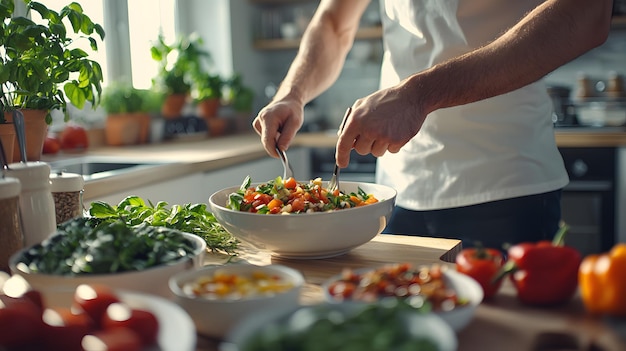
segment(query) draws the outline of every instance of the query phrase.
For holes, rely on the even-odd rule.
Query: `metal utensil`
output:
[[[285,151],[281,150],[278,146],[276,146],[276,150],[282,161],[284,169],[283,175],[282,179],[287,179],[291,177],[294,177],[294,173],[290,165]]]
[[[339,167],[336,162],[335,165],[331,179],[328,184],[327,188],[329,192],[334,192],[334,191],[339,189],[339,182],[338,177],[339,171]],[[347,120],[351,112],[351,108],[349,107],[346,112],[343,119],[342,123],[340,127],[339,132],[341,132],[345,126]]]
[[[13,119],[14,127],[16,132],[21,159],[22,164],[27,162],[26,149],[25,130],[24,121],[24,117],[21,111],[17,110],[13,110]]]
[[[2,178],[6,177],[5,176],[4,171],[5,169],[9,170],[8,161],[2,142],[0,142],[0,161],[3,168],[2,174]]]

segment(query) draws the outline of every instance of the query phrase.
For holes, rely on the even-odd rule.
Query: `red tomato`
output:
[[[108,286],[93,284],[89,285],[85,284],[81,284],[76,289],[74,296],[74,303],[95,321],[96,325],[99,325],[107,309],[110,304],[120,302],[118,296]]]
[[[291,212],[295,212],[302,211],[305,209],[305,200],[301,198],[295,198],[291,204],[292,206]]]
[[[30,300],[18,297],[11,297],[1,294],[0,295],[0,346],[11,349],[13,347],[20,348],[25,347],[33,342],[33,335],[37,335],[41,333],[43,325],[39,308]]]
[[[84,337],[81,344],[84,351],[99,351],[103,350],[110,351],[140,351],[142,348],[141,338],[133,331],[127,328],[114,328],[97,331]]]
[[[53,351],[70,351],[74,350],[78,351],[82,351],[81,342],[84,336],[95,330],[95,323],[87,314],[81,311],[73,311],[69,308],[54,307],[45,309],[43,313],[44,328],[43,329],[43,339],[46,350]]]
[[[45,154],[55,154],[59,152],[61,148],[61,144],[59,140],[57,138],[51,137],[46,137],[44,141],[43,146],[42,153]]]
[[[296,188],[297,184],[297,182],[294,177],[290,177],[285,180],[284,179],[283,185],[284,183],[285,188],[289,189],[293,189]]]
[[[498,291],[502,283],[502,278],[494,282],[494,278],[497,274],[505,261],[502,254],[499,250],[490,248],[477,247],[475,248],[468,248],[461,251],[456,257],[456,267],[458,271],[471,277],[477,281],[481,286],[483,290],[485,300],[493,297]]]
[[[87,149],[89,145],[88,136],[86,129],[80,126],[74,125],[67,125],[64,129],[60,136],[61,148],[64,150],[78,150]]]
[[[159,329],[158,321],[155,315],[148,311],[131,307],[124,303],[114,303],[108,307],[101,324],[103,329],[126,328],[133,330],[140,338],[144,346],[148,346],[156,343]]]

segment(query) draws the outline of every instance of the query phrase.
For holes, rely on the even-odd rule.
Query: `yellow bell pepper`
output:
[[[579,286],[582,300],[587,311],[596,314],[603,314],[619,316],[626,316],[626,243],[617,243],[608,253],[590,255],[586,256],[583,260],[579,268]]]

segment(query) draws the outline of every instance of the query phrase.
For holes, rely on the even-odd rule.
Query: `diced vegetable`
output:
[[[331,193],[321,185],[323,181],[319,178],[312,180],[308,183],[299,183],[292,177],[285,180],[280,177],[252,188],[250,177],[246,177],[238,191],[230,194],[227,206],[233,210],[264,214],[285,214],[298,213],[321,212],[344,209],[372,204],[378,202],[377,198],[371,194],[365,193],[360,187],[356,193],[343,194],[338,191]]]

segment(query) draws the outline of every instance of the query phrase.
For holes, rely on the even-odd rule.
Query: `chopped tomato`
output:
[[[290,177],[282,182],[285,188],[290,189],[295,189],[297,185],[297,181],[292,177]]]

